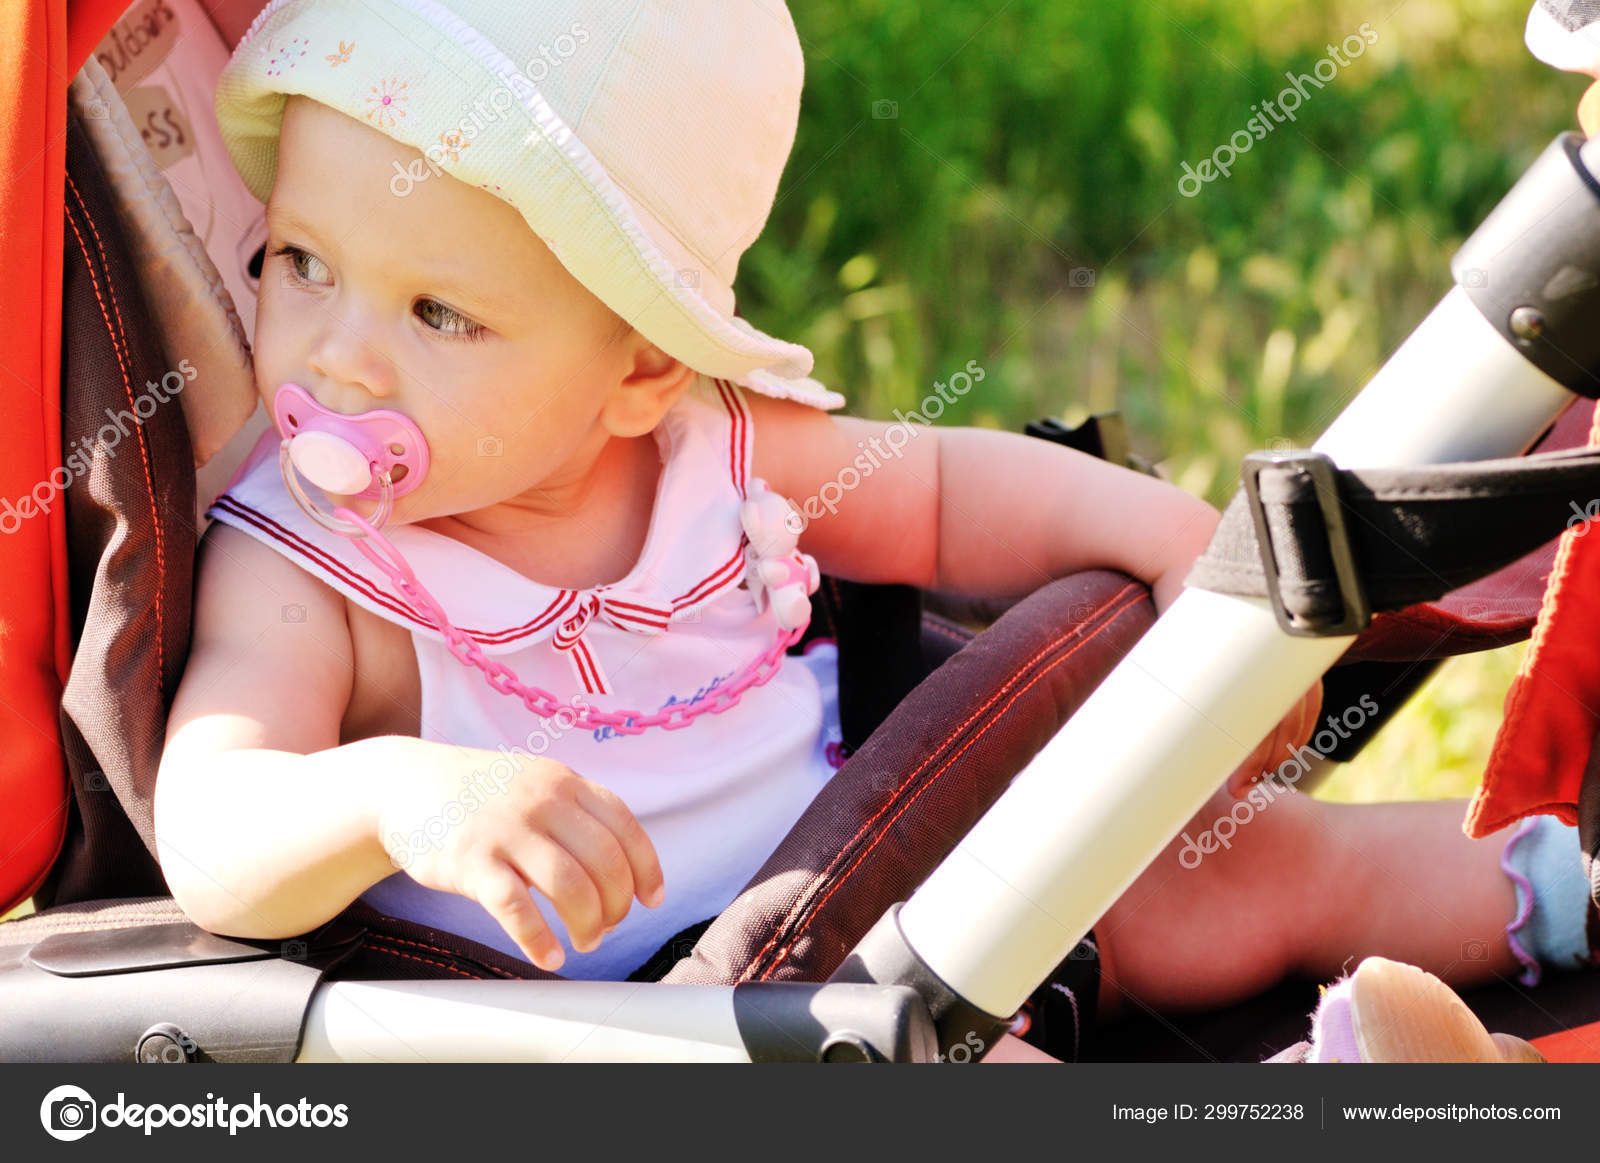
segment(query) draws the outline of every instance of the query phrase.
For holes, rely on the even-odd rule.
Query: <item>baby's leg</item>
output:
[[[1451,801],[1374,805],[1335,805],[1281,792],[1244,822],[1215,827],[1237,804],[1219,792],[1184,830],[1190,838],[1229,832],[1229,847],[1204,854],[1179,835],[1094,927],[1102,958],[1101,1013],[1215,1007],[1248,998],[1291,974],[1330,981],[1368,954],[1416,964],[1458,987],[1513,974],[1519,969],[1504,930],[1516,911],[1516,891],[1498,862],[1509,831],[1475,842],[1462,834],[1463,803]]]

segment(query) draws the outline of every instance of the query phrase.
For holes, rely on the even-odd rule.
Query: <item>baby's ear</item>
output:
[[[633,355],[626,365],[628,369],[614,387],[602,414],[602,422],[611,435],[621,437],[640,436],[652,430],[688,388],[695,376],[693,370],[646,339],[635,330],[622,341],[633,347]]]

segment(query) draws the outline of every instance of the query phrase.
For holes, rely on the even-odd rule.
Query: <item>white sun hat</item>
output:
[[[1600,11],[1591,0],[1538,0],[1532,7],[1525,29],[1525,41],[1532,54],[1545,63],[1564,70],[1600,75]]]
[[[810,377],[813,357],[805,347],[767,336],[734,314],[733,283],[741,257],[765,226],[796,131],[803,76],[801,44],[782,0],[276,0],[259,14],[218,81],[215,104],[223,138],[246,185],[265,202],[272,188],[283,108],[289,94],[303,95],[358,119],[425,155],[397,168],[390,192],[403,197],[413,182],[449,176],[488,191],[514,206],[571,274],[649,340],[693,369],[765,394],[831,410],[845,400]]]

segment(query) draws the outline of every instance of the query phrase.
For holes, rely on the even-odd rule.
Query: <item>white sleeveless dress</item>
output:
[[[281,482],[275,432],[264,436],[208,514],[270,546],[361,606],[411,632],[421,678],[421,737],[500,753],[474,783],[488,796],[514,774],[523,755],[547,755],[621,795],[655,844],[665,876],[666,901],[653,911],[635,902],[624,922],[590,954],[577,954],[550,902],[534,894],[567,954],[564,976],[616,980],[627,976],[679,930],[722,911],[755,872],[833,772],[839,734],[835,651],[830,643],[816,643],[804,658],[789,657],[768,684],[749,688],[736,706],[675,731],[651,728],[638,735],[550,726],[451,654],[435,626],[344,538],[323,529],[299,510]],[[743,581],[747,546],[737,514],[751,472],[751,418],[737,387],[702,376],[654,431],[664,463],[645,547],[632,572],[614,584],[583,592],[543,586],[460,541],[411,525],[383,530],[456,626],[527,684],[602,710],[654,711],[692,700],[736,675],[772,645],[779,631],[770,608],[761,614]],[[501,927],[475,900],[426,888],[401,871],[369,888],[361,898],[386,913],[459,934],[522,957]],[[579,632],[577,651],[556,649],[556,631],[584,607],[598,611]],[[640,605],[669,612],[662,632],[628,619]],[[468,810],[449,804],[433,836]]]

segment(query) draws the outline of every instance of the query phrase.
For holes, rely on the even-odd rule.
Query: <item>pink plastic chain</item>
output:
[[[531,712],[549,719],[566,712],[574,719],[573,726],[582,729],[609,727],[623,735],[636,735],[653,726],[674,731],[688,726],[700,715],[725,711],[738,703],[746,689],[767,683],[780,669],[783,655],[803,635],[803,627],[781,631],[772,646],[749,663],[729,681],[693,701],[650,714],[627,710],[609,712],[563,702],[550,692],[522,684],[511,669],[487,657],[475,642],[451,623],[438,603],[419,581],[399,551],[363,517],[344,507],[337,507],[333,515],[358,526],[362,535],[353,537],[356,548],[389,577],[394,586],[433,621],[445,637],[448,650],[461,662],[479,669],[496,692],[519,697]]]

